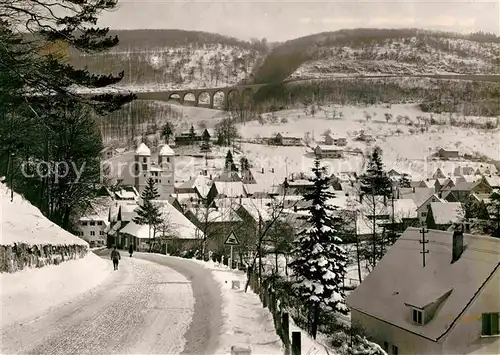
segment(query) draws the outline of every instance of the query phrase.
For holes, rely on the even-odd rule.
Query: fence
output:
[[[289,314],[278,299],[276,294],[272,287],[272,285],[266,282],[260,283],[257,274],[248,270],[247,275],[250,281],[250,286],[254,292],[260,297],[263,307],[268,308],[273,317],[275,328],[277,333],[284,345],[284,355],[301,355],[301,332],[297,331],[290,332],[290,318]]]

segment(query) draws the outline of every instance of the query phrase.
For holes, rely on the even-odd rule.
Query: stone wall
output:
[[[49,265],[57,265],[65,261],[82,258],[87,254],[89,250],[87,245],[59,245],[55,246],[47,244],[41,245],[30,245],[21,243],[10,245],[0,245],[0,272],[4,272],[13,273],[28,268],[40,268]]]

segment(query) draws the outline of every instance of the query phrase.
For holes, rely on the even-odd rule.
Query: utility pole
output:
[[[426,244],[430,242],[429,241],[425,239],[425,234],[429,232],[423,227],[420,232],[422,235],[422,240],[418,242],[423,245],[422,246],[422,250],[420,253],[422,254],[423,260],[423,267],[427,266],[426,265],[426,254],[430,253],[428,252],[430,251],[426,250]]]

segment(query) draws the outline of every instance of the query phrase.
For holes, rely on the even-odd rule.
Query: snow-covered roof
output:
[[[419,207],[425,202],[434,194],[435,190],[434,188],[425,188],[418,187],[414,188],[399,188],[399,198],[410,199],[414,201],[416,206]]]
[[[258,193],[275,194],[279,192],[279,186],[270,185],[262,183],[258,183],[254,184],[244,184],[244,188],[247,193],[247,194],[252,195]]]
[[[115,192],[116,196],[120,199],[128,200],[131,199],[135,199],[138,197],[138,193],[137,193],[134,191],[127,190],[123,189],[120,190]],[[134,189],[135,191],[135,188]]]
[[[199,200],[199,196],[195,193],[174,193],[176,194],[171,194],[171,197],[176,198],[179,202],[180,203],[184,203],[188,202],[193,201],[193,202]]]
[[[173,237],[181,239],[196,239],[203,238],[203,232],[199,229],[185,216],[172,205],[169,203],[164,203],[160,209],[162,216],[167,222],[169,232]]]
[[[244,184],[241,182],[230,182],[216,181],[212,184],[214,184],[217,191],[218,195],[223,195],[227,197],[246,197],[246,192],[244,188]]]
[[[476,235],[464,235],[464,243],[466,247],[458,261],[452,263],[452,232],[429,230],[424,237],[430,242],[426,244],[426,267],[422,265],[421,243],[422,235],[418,228],[408,228],[389,250],[376,267],[365,279],[347,298],[347,306],[393,325],[435,341],[445,336],[477,293],[481,291],[494,271],[499,272],[500,254],[491,251],[500,251],[500,239]],[[439,296],[448,292],[452,291],[441,304],[432,320],[423,326],[414,324],[411,320],[411,308],[405,305],[412,302],[420,303],[435,302]],[[484,302],[480,296],[478,302]]]
[[[491,176],[486,176],[485,178],[489,185],[493,187],[500,187],[500,176],[496,176],[495,175]]]
[[[11,245],[15,243],[25,243],[31,245],[49,244],[54,245],[67,245],[71,244],[88,245],[88,243],[61,228],[57,225],[46,218],[39,209],[32,205],[26,200],[18,194],[14,192],[14,197],[12,203],[10,198],[11,191],[4,184],[0,183],[0,245]]]
[[[246,198],[241,198],[241,205],[250,215],[255,221],[259,221],[259,215],[263,221],[268,221],[272,219],[273,215],[273,207],[276,203],[276,200],[269,198],[256,199]]]
[[[325,145],[316,145],[316,147],[315,149],[319,148],[321,151],[326,152],[339,151],[343,151],[343,149],[335,146]]]
[[[194,189],[195,188],[202,198],[205,198],[210,190],[211,187],[213,182],[207,177],[202,175],[198,175],[200,176],[197,176],[193,184]]]
[[[151,151],[150,150],[145,143],[141,143],[138,147],[135,152],[136,155],[143,156],[149,156],[151,155]]]
[[[465,215],[461,202],[431,202],[430,205],[434,219],[435,223],[438,225],[443,225],[456,223],[461,222]]]
[[[121,220],[125,222],[133,220],[132,219],[136,214],[134,209],[138,208],[138,204],[134,203],[129,203],[127,204],[121,204],[119,207],[119,213],[121,216]]]
[[[174,156],[175,154],[175,153],[171,147],[167,144],[164,144],[159,153],[160,156]]]
[[[213,223],[242,222],[242,219],[237,215],[235,210],[229,207],[217,208],[207,208],[203,207],[199,208],[195,207],[188,210],[202,223]]]

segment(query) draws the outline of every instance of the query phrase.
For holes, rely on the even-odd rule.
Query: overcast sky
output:
[[[445,30],[459,32],[482,31],[500,34],[500,0],[458,1],[441,0],[437,1],[427,0],[414,1],[396,0],[383,2],[370,0],[359,1],[337,0],[322,1],[304,0],[299,1],[283,0],[245,0],[212,1],[204,0],[119,0],[118,10],[103,15],[101,24],[116,29],[164,28],[209,31],[244,39],[265,37],[270,41],[282,41],[324,31],[331,31],[344,28],[369,27],[386,28],[411,27]]]

